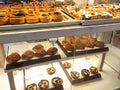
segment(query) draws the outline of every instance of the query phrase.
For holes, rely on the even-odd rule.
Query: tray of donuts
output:
[[[17,68],[25,67],[30,65],[37,64],[49,61],[60,59],[61,57],[58,52],[59,52],[56,46],[54,46],[48,41],[42,41],[40,42],[25,42],[12,45],[11,44],[8,48],[8,55],[6,55],[6,70],[9,70]]]
[[[23,5],[19,4],[17,5],[2,5],[1,7],[2,9],[0,11],[0,22],[1,20],[0,25],[4,25],[5,25],[4,27],[2,26],[0,28],[0,30],[15,29],[15,28],[19,29],[23,28],[20,26],[24,26],[24,29],[28,28],[43,27],[54,26],[74,24],[69,21],[73,21],[73,19],[66,14],[62,12],[60,8],[56,7],[51,7],[35,5],[27,4]],[[7,28],[8,27],[10,28]]]
[[[64,84],[63,80],[61,76],[61,74],[59,77],[58,70],[59,72],[59,67],[57,66],[56,68],[57,63],[53,63],[55,64],[51,64],[39,66],[31,68],[25,70],[25,76],[26,90],[64,90],[63,84]]]
[[[63,51],[65,54],[65,55],[69,57],[75,55],[75,56],[80,55],[91,54],[103,52],[107,52],[109,50],[107,46],[106,46],[104,42],[98,40],[91,35],[85,34],[81,35],[71,36],[67,36],[62,39],[58,41],[57,42],[57,43]]]
[[[62,62],[60,62],[61,67],[62,65],[63,70],[71,83],[72,84],[82,83],[83,82],[92,80],[97,79],[101,79],[101,75],[98,70],[96,66],[92,65],[88,62],[84,60],[80,59],[78,59],[74,60],[75,61],[71,60]]]

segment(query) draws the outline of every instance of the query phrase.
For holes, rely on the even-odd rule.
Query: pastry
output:
[[[58,22],[63,21],[63,17],[64,18],[62,14],[61,13],[56,11],[57,12],[53,12],[50,14],[52,18],[52,21]]]
[[[31,59],[34,55],[34,52],[30,50],[25,51],[22,55],[22,59],[27,60]]]
[[[82,69],[81,72],[82,76],[85,77],[89,77],[90,73],[88,69]]]
[[[19,61],[21,58],[21,56],[16,52],[14,52],[12,53],[6,57],[7,62],[12,63]]]
[[[46,51],[43,49],[40,49],[36,50],[34,55],[37,57],[42,57],[46,55]]]
[[[75,39],[74,36],[67,36],[65,37],[65,41],[66,41],[70,44],[74,44],[75,43]]]
[[[25,20],[24,15],[20,14],[11,15],[13,14],[11,14],[9,19],[9,23],[12,24],[21,24],[25,23]]]
[[[26,90],[37,90],[37,85],[34,83],[33,83],[29,85],[28,84]]]
[[[51,68],[47,68],[48,75],[49,74],[51,75],[54,74],[56,71],[55,67],[49,67]]]
[[[76,71],[71,71],[71,73],[70,73],[72,78],[75,79],[79,79],[80,75],[80,73]]]
[[[71,63],[67,62],[64,62],[63,64],[64,68],[68,69],[71,68]]]
[[[25,16],[26,23],[35,23],[39,22],[39,17],[38,19],[37,15],[31,14]]]
[[[91,66],[90,68],[90,72],[93,74],[97,74],[98,72],[98,71],[97,67]]]
[[[48,88],[49,84],[48,80],[41,80],[38,84],[38,85],[40,89],[41,90],[46,90]]]
[[[51,55],[52,56],[56,54],[58,50],[56,47],[52,47],[47,50],[47,55]]]
[[[100,41],[95,41],[95,43],[94,43],[96,47],[100,47],[100,48],[104,47],[105,43]]]
[[[62,85],[63,81],[60,77],[56,77],[52,78],[52,81],[51,81],[54,86],[58,86]]]
[[[40,21],[40,22],[45,23],[52,21],[51,20],[51,18],[49,14],[47,13],[43,13],[39,15]]]
[[[76,49],[75,45],[69,44],[67,44],[63,47],[67,50],[70,51],[74,51]]]
[[[44,46],[40,44],[36,45],[31,49],[34,51],[40,50],[45,48],[44,47]]]
[[[8,24],[8,17],[6,16],[0,16],[0,25],[3,25]]]

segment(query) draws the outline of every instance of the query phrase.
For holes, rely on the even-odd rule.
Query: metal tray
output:
[[[5,31],[10,30],[22,30],[29,29],[27,30],[32,29],[43,28],[56,27],[66,26],[75,25],[80,25],[80,22],[78,21],[76,21],[72,18],[63,12],[61,10],[61,12],[64,16],[64,20],[61,22],[56,22],[42,23],[38,23],[30,24],[26,24],[12,25],[4,25],[0,26],[0,31],[4,31],[7,30]]]

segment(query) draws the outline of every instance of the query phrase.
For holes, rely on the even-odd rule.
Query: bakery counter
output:
[[[78,25],[70,26],[54,27],[53,29],[53,27],[47,28],[42,28],[30,29],[26,30],[22,29],[23,30],[8,31],[10,30],[6,31],[1,32],[3,31],[1,31],[0,36],[0,42],[2,43],[6,43],[17,42],[22,41],[37,40],[50,38],[54,38],[58,37],[67,36],[74,35],[83,34],[87,33],[85,34],[90,34],[100,32],[104,32],[111,31],[120,30],[120,23],[115,23],[111,24],[98,25],[88,26],[82,26]]]

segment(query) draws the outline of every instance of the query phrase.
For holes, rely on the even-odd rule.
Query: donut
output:
[[[47,13],[43,13],[39,15],[40,21],[40,22],[45,23],[52,21],[51,20],[51,18],[49,14]]]
[[[88,69],[82,69],[81,72],[82,76],[85,77],[89,77],[90,73]]]
[[[48,80],[44,79],[46,80],[41,80],[38,84],[38,85],[41,90],[46,90],[48,88],[49,84]]]
[[[12,53],[6,57],[7,62],[9,63],[13,63],[18,61],[22,58],[21,57],[17,52],[14,52]]]
[[[3,25],[8,24],[8,17],[6,16],[0,16],[0,25]]]
[[[64,68],[68,69],[71,68],[71,63],[67,62],[64,62],[63,64]]]
[[[48,75],[49,74],[51,75],[54,74],[56,71],[55,67],[49,67],[51,68],[47,68]]]
[[[52,21],[58,22],[63,21],[63,16],[60,12],[56,11],[51,13]]]
[[[62,85],[63,81],[60,77],[56,77],[52,78],[52,81],[51,81],[54,86],[58,86]]]
[[[28,84],[26,90],[37,90],[37,85],[34,83],[33,83],[29,85]]]
[[[31,59],[34,55],[34,52],[30,50],[28,50],[24,52],[21,57],[23,58],[21,59],[27,60]]]
[[[35,23],[39,22],[39,17],[38,19],[37,15],[33,14],[30,14],[25,16],[26,23]]]
[[[50,47],[47,51],[47,55],[48,55],[52,56],[56,54],[58,50],[56,47]]]
[[[89,69],[92,74],[97,74],[98,72],[98,71],[97,67],[93,66],[91,66],[90,69]]]
[[[71,73],[70,73],[72,78],[75,79],[79,79],[80,75],[80,73],[76,71],[71,71]]]

